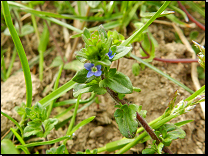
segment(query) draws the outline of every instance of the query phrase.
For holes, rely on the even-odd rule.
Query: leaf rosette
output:
[[[109,66],[110,66],[111,62],[109,60],[109,56],[105,54],[108,54],[113,39],[112,38],[107,36],[107,34],[102,25],[100,25],[98,30],[97,30],[92,33],[90,33],[88,29],[85,28],[82,35],[82,38],[85,43],[85,48],[83,48],[79,51],[76,52],[76,58],[82,62],[86,62],[87,60],[96,65]],[[112,50],[112,54],[114,54],[116,50]]]

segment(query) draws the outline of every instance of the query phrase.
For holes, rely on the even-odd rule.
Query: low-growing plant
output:
[[[170,2],[164,2],[157,12],[153,13],[145,13],[146,8],[141,6],[141,16],[145,18],[149,17],[148,21],[144,23],[135,22],[136,31],[127,39],[115,30],[107,32],[102,24],[93,32],[85,27],[80,33],[86,47],[76,52],[76,64],[83,66],[81,69],[76,69],[77,71],[73,78],[63,85],[58,88],[59,80],[63,69],[73,68],[74,63],[66,65],[61,58],[56,58],[51,66],[60,66],[56,79],[53,92],[49,94],[32,106],[32,88],[30,71],[26,56],[16,30],[12,23],[11,17],[9,11],[8,3],[6,1],[2,2],[3,12],[6,24],[14,42],[20,59],[26,80],[27,98],[26,104],[22,102],[21,106],[15,107],[15,109],[22,119],[19,123],[4,112],[0,112],[17,126],[10,129],[19,142],[15,146],[9,139],[3,139],[1,145],[3,154],[12,153],[18,154],[20,149],[27,154],[31,154],[30,147],[42,145],[50,145],[62,141],[58,147],[50,147],[44,152],[47,154],[69,154],[66,144],[67,140],[72,139],[75,132],[79,129],[93,120],[96,116],[92,116],[75,125],[75,121],[77,114],[94,102],[99,103],[97,96],[107,93],[116,101],[114,116],[119,129],[124,138],[108,143],[103,147],[90,150],[86,148],[85,152],[77,150],[77,154],[96,154],[105,151],[111,152],[118,150],[116,153],[124,153],[137,144],[145,142],[148,140],[153,140],[151,145],[142,151],[143,154],[166,153],[172,154],[168,147],[173,140],[186,137],[186,133],[180,127],[194,120],[186,120],[172,124],[166,123],[171,120],[190,111],[199,103],[205,101],[205,86],[201,87],[198,91],[194,92],[190,89],[161,71],[152,65],[148,63],[155,59],[155,47],[157,44],[149,32],[148,27],[156,18],[172,14],[172,12],[162,12],[166,9]],[[121,72],[117,71],[117,68],[111,68],[111,63],[121,58],[134,59],[141,63],[133,64],[132,69],[133,75],[139,75],[140,69],[144,69],[145,66],[152,69],[191,93],[193,94],[175,105],[178,94],[176,90],[164,113],[159,117],[148,124],[145,119],[148,110],[142,110],[142,106],[137,104],[128,102],[124,99],[124,95],[142,91],[138,86],[133,86],[130,78]],[[126,13],[121,20],[121,25],[119,30],[126,27],[134,16],[137,9],[143,2],[121,2],[121,9]],[[46,21],[43,32],[41,36],[38,50],[40,54],[40,64],[43,64],[43,55],[48,44],[49,34]],[[67,123],[70,119],[70,123],[65,136],[52,140],[48,140],[47,136],[53,128],[58,129]],[[55,117],[49,118],[53,108],[71,104],[65,111]],[[200,49],[199,58],[199,64],[205,69],[205,48],[194,42],[195,45]],[[73,96],[78,99],[70,99],[65,101],[55,102],[59,97],[73,88]],[[140,52],[143,58],[140,58],[131,53],[132,49],[132,43],[141,42],[141,48]],[[60,12],[66,12],[68,8],[72,8],[71,4],[67,2],[62,2],[62,5],[58,8]],[[73,114],[63,121],[59,121],[59,117],[72,109],[74,108]],[[39,142],[24,143],[30,137],[39,137],[44,139]],[[115,2],[111,5],[105,8],[106,2],[104,3],[103,10],[109,10],[108,18],[112,11],[115,6]],[[101,2],[86,2],[92,8],[102,5]],[[82,94],[91,92],[91,97],[86,100],[81,100]],[[38,12],[23,6],[23,9],[34,14]],[[43,68],[41,65],[40,70],[40,79],[42,80]],[[54,21],[53,19],[46,16],[40,16],[45,19]],[[79,109],[78,109],[80,104],[86,104]],[[172,6],[171,7],[180,12],[176,7]],[[76,14],[75,10],[71,9],[72,13]],[[6,74],[5,67],[2,73]],[[129,16],[130,20],[124,20]],[[10,150],[6,146],[12,147]],[[9,3],[15,5],[15,2]],[[63,15],[55,15],[60,17]],[[56,16],[52,13],[51,16]],[[77,18],[81,17],[72,16]],[[36,5],[31,3],[30,5]]]

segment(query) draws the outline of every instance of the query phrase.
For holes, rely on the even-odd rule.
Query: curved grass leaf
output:
[[[75,82],[71,80],[69,81],[54,91],[48,95],[44,97],[44,98],[39,101],[39,103],[43,105],[43,107],[47,107],[50,103],[49,102],[55,99],[56,99],[68,91],[73,88],[73,87],[76,82]]]
[[[32,82],[31,77],[30,70],[26,55],[25,56],[25,52],[21,42],[19,36],[18,36],[13,24],[12,21],[10,13],[9,8],[7,1],[2,1],[2,8],[5,20],[6,23],[8,27],[14,43],[18,53],[20,59],[24,74],[25,78],[26,88],[26,103],[27,107],[31,107],[32,99]]]
[[[95,116],[91,116],[93,117],[90,117],[82,121],[75,126],[73,128],[70,132],[69,135],[71,135],[77,130],[90,122],[95,118]]]
[[[36,142],[23,145],[18,145],[17,148],[27,147],[31,147],[43,145],[53,144],[57,142],[59,142],[70,137],[71,136],[63,136],[65,137],[60,137],[60,138],[48,141],[40,142]]]
[[[19,128],[22,135],[23,135],[23,130],[17,121],[15,120],[11,117],[5,113],[1,111],[1,114],[8,118],[10,120]]]

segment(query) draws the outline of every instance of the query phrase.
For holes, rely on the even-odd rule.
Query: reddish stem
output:
[[[178,1],[177,2],[181,9],[185,12],[189,19],[193,22],[199,27],[205,31],[205,26],[196,20],[186,9],[181,3],[182,2]]]
[[[174,63],[187,63],[198,62],[198,59],[164,59],[156,57],[154,58],[153,59],[153,60],[162,61],[160,62]],[[142,48],[142,49],[147,56],[145,57],[139,57],[142,59],[148,59],[150,56],[148,52],[144,49],[141,43],[139,43],[141,48]],[[132,59],[134,58],[130,58],[128,59]]]
[[[159,144],[161,142],[159,138],[156,135],[152,129],[144,119],[138,112],[136,112],[137,116],[136,116],[141,125],[143,126],[146,131],[150,136],[153,140],[156,140],[156,144]],[[122,105],[126,104],[129,105],[128,102],[127,102],[124,100],[119,99],[118,94],[119,93],[114,92],[114,91],[107,87],[106,88],[107,91],[113,99],[118,103],[121,103]],[[164,153],[165,152],[166,153],[173,154],[165,145],[163,148]],[[104,79],[104,75],[101,75],[101,79],[103,80]]]
[[[152,129],[144,119],[138,112],[136,112],[137,116],[137,118],[140,123],[143,127],[153,140],[156,140],[156,144],[159,144],[161,141],[160,140],[156,135]],[[164,153],[165,152],[166,153],[173,154],[165,145],[163,148]]]

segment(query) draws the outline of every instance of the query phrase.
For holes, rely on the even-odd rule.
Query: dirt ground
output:
[[[178,97],[176,102],[186,98],[192,94],[152,70],[146,67],[138,76],[134,76],[131,70],[132,64],[137,61],[121,58],[118,71],[122,72],[128,76],[131,79],[133,86],[141,88],[141,93],[134,92],[131,94],[124,96],[127,100],[138,105],[142,105],[142,109],[147,111],[146,121],[149,122],[162,115],[168,104],[174,91],[177,90],[180,94]],[[96,116],[94,120],[80,129],[76,131],[74,138],[66,143],[70,153],[75,153],[78,151],[84,151],[87,149],[93,149],[105,146],[105,144],[122,138],[113,115],[116,109],[114,100],[107,94],[97,96],[101,102],[100,102],[98,110],[96,102],[92,104],[81,112],[77,114],[76,124],[85,119],[92,116]],[[193,110],[175,119],[171,120],[171,123],[193,119],[194,121],[182,127],[182,128],[186,133],[186,138],[173,141],[169,148],[173,153],[180,154],[200,154],[205,153],[205,121],[199,104]],[[156,48],[156,57],[169,58],[175,59],[178,58],[191,58],[191,55],[183,44],[175,42],[175,31],[172,26],[153,24],[148,28],[159,43],[159,47]],[[23,73],[22,72],[12,76],[5,83],[1,82],[1,110],[10,115],[19,121],[20,119],[14,110],[14,106],[19,105],[26,99]],[[57,72],[59,68],[48,68],[54,58],[59,55],[55,49],[45,58],[45,64],[44,79],[42,83],[38,80],[38,66],[34,66],[31,71],[35,74],[32,76],[33,84],[33,104],[38,101],[43,97],[43,89],[51,84],[54,76]],[[153,61],[151,64],[187,86],[194,91],[193,83],[191,77],[191,64],[184,64],[180,63],[176,64]],[[28,36],[30,43],[34,43],[29,47],[25,38],[21,38],[28,60],[37,55],[37,46],[34,41],[36,40],[35,36],[29,35]],[[62,28],[52,23],[51,25],[54,35],[63,51],[66,51],[66,46],[64,43]],[[53,129],[48,136],[48,141],[65,135],[68,125],[67,125],[57,131]],[[8,120],[1,116],[1,136],[3,136],[13,124]],[[136,153],[140,153],[151,141],[146,142],[148,143],[139,144],[129,150],[127,153],[131,154]],[[67,70],[66,73],[65,78],[61,78],[60,85],[62,85],[72,78],[75,73],[76,72]],[[60,101],[72,98],[72,91],[69,91],[58,100]],[[12,73],[13,74],[20,66],[19,59],[17,56]],[[199,36],[196,41],[200,44],[205,35],[203,31],[200,30]],[[139,50],[139,44],[136,42],[133,53],[140,57]],[[8,40],[5,44],[5,47],[11,44],[13,48],[12,38],[8,38]],[[81,99],[87,99],[90,95],[90,93],[84,93]],[[52,116],[56,114],[59,110],[57,108],[52,110]],[[205,79],[200,80],[201,86],[205,84]],[[49,47],[54,45],[51,37]],[[77,50],[79,50],[83,43],[81,40]],[[71,48],[74,40],[70,40]],[[116,61],[111,67],[116,67]],[[34,53],[31,53],[31,46]],[[60,145],[57,143],[52,146]],[[108,153],[115,153],[113,152],[105,152]]]

